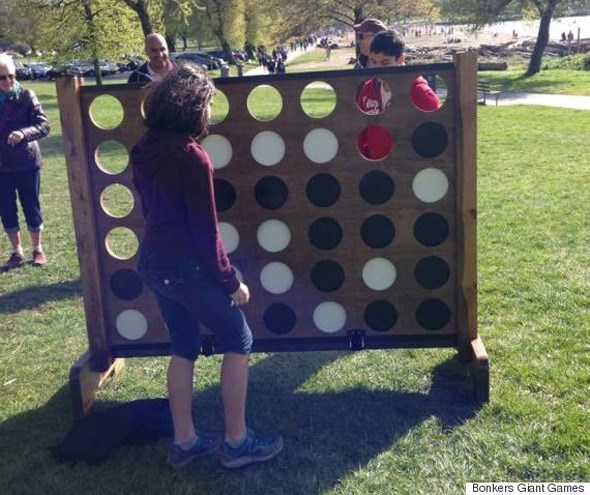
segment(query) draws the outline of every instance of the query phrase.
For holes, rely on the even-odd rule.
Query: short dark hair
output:
[[[191,63],[184,63],[177,66],[158,83],[154,84],[148,93],[144,105],[145,123],[149,130],[186,132],[196,137],[203,137],[207,134],[209,121],[207,108],[215,92],[215,86],[202,67]]]
[[[397,60],[404,52],[405,48],[405,43],[403,39],[399,34],[392,30],[385,30],[377,33],[373,39],[370,46],[370,52],[377,53],[383,53],[390,56],[394,56]]]

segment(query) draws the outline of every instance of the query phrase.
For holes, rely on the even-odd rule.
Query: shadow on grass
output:
[[[64,385],[45,406],[8,419],[0,427],[0,445],[3,451],[4,479],[17,490],[34,487],[37,493],[85,493],[90,487],[92,493],[194,493],[252,495],[329,493],[342,479],[355,472],[383,453],[395,449],[396,442],[429,418],[437,418],[443,431],[450,431],[474,416],[478,408],[466,392],[469,382],[463,367],[454,359],[449,359],[432,369],[432,387],[428,393],[362,388],[338,389],[338,376],[334,376],[334,390],[317,390],[317,386],[308,385],[323,368],[348,355],[340,352],[312,352],[297,354],[273,354],[251,366],[248,411],[250,426],[263,431],[281,433],[285,440],[285,450],[270,462],[232,471],[223,469],[214,458],[200,460],[178,473],[165,466],[165,442],[139,447],[123,447],[99,466],[57,464],[49,457],[48,446],[57,443],[66,433],[71,424],[70,398]],[[212,386],[195,395],[195,414],[200,428],[222,429],[221,404],[218,386]],[[18,460],[7,474],[6,461]]]
[[[77,279],[64,282],[60,282],[48,285],[28,287],[24,289],[2,295],[0,295],[0,314],[7,313],[15,313],[19,311],[33,309],[45,303],[52,301],[58,301],[82,296],[81,280]]]

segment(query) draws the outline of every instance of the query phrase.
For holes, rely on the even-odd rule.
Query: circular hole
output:
[[[207,151],[211,159],[213,165],[215,169],[221,169],[228,165],[232,158],[233,154],[232,146],[229,140],[223,136],[218,134],[211,134],[202,140],[201,144]]]
[[[262,131],[254,137],[251,143],[251,153],[254,159],[260,164],[264,166],[273,166],[280,162],[284,158],[286,147],[284,141],[280,135],[272,131]]]
[[[223,179],[214,179],[214,191],[216,210],[219,212],[223,212],[229,210],[235,203],[237,198],[235,189],[232,184],[228,181]]]
[[[340,196],[341,188],[340,184],[336,178],[329,174],[324,173],[316,175],[309,180],[306,187],[306,193],[310,202],[319,207],[326,207],[330,206],[336,202]]]
[[[436,256],[430,256],[421,259],[416,265],[414,275],[419,284],[428,289],[435,289],[443,286],[449,280],[450,272],[448,264],[442,259]]]
[[[271,176],[267,176],[259,180],[256,185],[254,191],[256,200],[261,207],[266,209],[273,210],[280,208],[284,205],[288,198],[288,190],[287,186],[283,180],[277,177]]]
[[[383,332],[390,330],[396,323],[398,318],[398,313],[394,305],[386,301],[374,301],[365,308],[364,319],[367,325],[373,330]]]
[[[234,226],[229,223],[225,222],[219,222],[219,231],[222,238],[225,249],[228,254],[233,252],[239,247],[240,237],[238,231]]]
[[[359,89],[357,95],[357,106],[362,112],[368,115],[378,115],[384,113],[391,102],[392,94],[389,84],[380,78],[374,77],[364,82]]]
[[[278,334],[285,334],[293,330],[297,322],[297,318],[295,313],[291,307],[282,303],[273,303],[265,310],[263,318],[266,328],[272,332]]]
[[[359,191],[364,200],[371,205],[379,205],[388,201],[394,195],[394,183],[390,176],[384,172],[375,170],[364,175],[359,184]]]
[[[127,167],[129,163],[129,154],[126,147],[118,141],[112,140],[108,140],[101,143],[97,148],[95,154],[95,160],[98,166],[103,172],[114,175],[123,172]]]
[[[110,255],[117,259],[124,260],[132,258],[137,252],[139,245],[138,239],[135,233],[127,227],[115,227],[106,235],[105,246]]]
[[[117,315],[115,325],[117,332],[124,338],[128,340],[139,340],[147,333],[148,325],[146,317],[137,310],[129,309],[123,311]]]
[[[441,76],[434,74],[428,74],[424,77],[419,75],[414,81],[410,93],[412,104],[418,109],[424,112],[432,112],[437,110],[443,105],[446,100],[447,94],[447,89],[445,81]]]
[[[417,127],[412,134],[412,145],[416,153],[427,158],[432,158],[439,155],[447,148],[448,142],[448,135],[444,127],[440,124],[433,122],[425,122]]]
[[[127,269],[122,269],[117,271],[111,276],[110,285],[112,292],[121,299],[126,300],[132,300],[139,297],[143,289],[143,284],[139,275],[135,270]]]
[[[100,203],[104,212],[110,216],[116,218],[122,218],[130,214],[134,207],[135,202],[133,194],[129,188],[117,183],[108,186],[103,190],[100,196]]]
[[[269,85],[260,85],[253,89],[248,96],[247,101],[247,107],[252,117],[260,121],[272,121],[281,113],[283,103],[281,95],[277,89]]]
[[[450,309],[446,303],[438,299],[427,299],[419,304],[416,311],[416,320],[420,326],[428,330],[438,330],[447,325],[450,320]]]
[[[342,239],[342,229],[338,222],[331,218],[323,217],[325,218],[319,218],[311,224],[308,230],[308,236],[311,243],[319,249],[326,250],[332,249],[339,245]]]
[[[335,91],[332,86],[325,82],[321,81],[315,81],[308,84],[301,93],[301,106],[303,110],[309,117],[316,118],[323,118],[331,114],[335,109],[337,100]]]
[[[346,323],[347,315],[345,310],[342,305],[332,301],[328,301],[320,304],[316,307],[313,313],[313,320],[315,325],[320,331],[331,334],[337,332],[343,328]]]
[[[361,237],[366,245],[373,248],[382,248],[388,246],[393,240],[395,236],[395,227],[392,221],[384,215],[374,215],[364,220],[361,227]]]
[[[289,227],[283,222],[275,219],[271,219],[264,222],[260,225],[257,231],[257,240],[261,247],[267,251],[275,253],[284,250],[289,244],[291,240],[291,233]]]
[[[426,246],[436,246],[444,242],[447,238],[449,234],[449,225],[446,219],[438,213],[426,213],[418,218],[414,225],[414,236],[420,243]]]
[[[104,130],[110,130],[114,129],[120,125],[123,119],[124,114],[122,105],[118,99],[111,95],[100,95],[92,101],[89,110],[91,119],[94,125]]]
[[[394,265],[388,260],[384,258],[373,258],[364,265],[362,272],[362,277],[365,284],[371,289],[376,291],[380,291],[388,289],[394,284],[397,277],[397,271]]]
[[[292,271],[286,264],[279,262],[272,262],[266,265],[265,265],[260,274],[260,280],[263,287],[269,292],[273,294],[282,294],[288,291],[292,286],[294,279]]]
[[[416,197],[422,201],[428,203],[433,203],[439,201],[447,194],[449,187],[448,179],[442,171],[434,168],[426,168],[419,172],[414,178],[412,184],[413,191]]]
[[[357,140],[357,149],[364,158],[375,161],[384,159],[391,151],[394,145],[394,141],[392,136],[388,129],[383,126],[376,124],[372,124],[365,127],[359,134]]]
[[[334,158],[338,151],[338,140],[335,134],[330,130],[322,128],[311,130],[305,137],[303,145],[305,155],[313,162],[321,164],[326,163]]]
[[[214,98],[213,96],[211,111],[212,111],[211,115],[210,124],[213,125],[217,124],[223,121],[227,116],[229,112],[229,102],[226,95],[220,90],[216,88]]]
[[[344,281],[344,272],[341,266],[336,262],[329,260],[323,260],[314,265],[311,272],[311,278],[312,282],[317,289],[324,292],[332,292],[340,288]]]

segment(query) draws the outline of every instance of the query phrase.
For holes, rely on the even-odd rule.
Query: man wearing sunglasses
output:
[[[374,18],[369,18],[353,26],[355,31],[356,43],[358,47],[358,59],[355,68],[363,68],[367,67],[368,59],[370,55],[370,49],[371,43],[376,33],[387,29],[387,26],[379,20]]]
[[[40,190],[40,177],[41,155],[37,140],[48,135],[50,130],[49,123],[34,92],[22,86],[15,78],[15,66],[11,57],[5,54],[0,54],[0,215],[3,226],[11,242],[13,251],[9,259],[0,269],[6,271],[23,265],[25,260],[21,240],[17,206],[17,194],[22,208],[30,235],[32,247],[32,264],[38,266],[45,264],[47,260],[41,244],[41,233],[43,226],[39,196]]]

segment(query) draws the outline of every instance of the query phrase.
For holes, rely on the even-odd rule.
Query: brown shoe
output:
[[[35,250],[37,251],[33,251],[33,255],[32,253],[33,258],[32,262],[33,266],[41,266],[47,263],[47,258],[44,252]]]
[[[19,253],[13,252],[10,257],[8,261],[2,266],[2,271],[6,271],[14,269],[19,267],[23,265],[24,263],[24,256]]]

